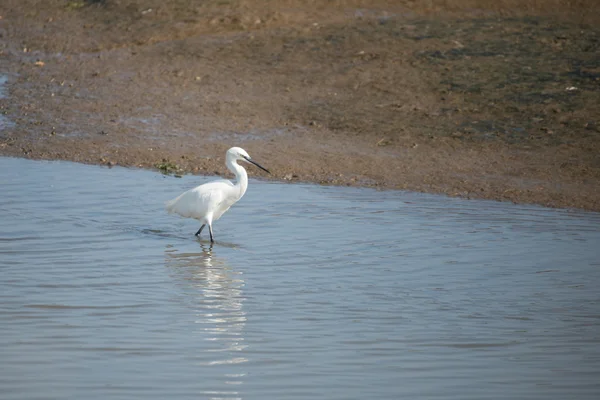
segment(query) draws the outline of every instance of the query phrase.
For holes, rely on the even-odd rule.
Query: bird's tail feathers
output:
[[[179,197],[176,198],[165,202],[165,206],[168,213],[174,213],[175,211],[174,209],[176,204],[179,199]]]

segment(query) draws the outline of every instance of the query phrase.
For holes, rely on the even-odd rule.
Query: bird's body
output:
[[[236,188],[236,185],[227,180],[221,180],[204,184],[185,192],[176,198],[166,203],[168,213],[176,213],[186,218],[193,218],[199,220],[203,223],[209,223],[210,218],[209,214],[212,214],[212,221],[218,220],[230,207],[242,197],[244,193],[240,189],[246,188]]]
[[[232,182],[228,180],[218,180],[201,185],[185,192],[176,198],[166,203],[166,208],[169,213],[176,213],[183,217],[196,219],[200,221],[202,225],[200,229],[196,232],[196,236],[200,234],[205,225],[208,225],[210,234],[211,242],[214,242],[212,228],[213,222],[217,220],[234,204],[245,194],[248,186],[248,178],[246,170],[236,162],[240,160],[249,162],[268,172],[270,172],[249,158],[251,157],[242,149],[238,147],[233,147],[226,152],[226,164],[229,170],[235,174],[236,181]]]

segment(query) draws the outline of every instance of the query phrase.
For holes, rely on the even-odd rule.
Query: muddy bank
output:
[[[0,5],[1,67],[6,80],[0,106],[4,117],[0,122],[0,154],[15,156],[153,168],[176,173],[227,174],[222,160],[226,148],[239,145],[284,180],[403,189],[600,211],[600,32],[593,20],[592,3],[583,1],[565,10],[518,7],[513,3],[476,1],[428,2],[429,8],[402,1],[275,2],[263,1],[190,2],[76,1],[24,2],[9,0]]]

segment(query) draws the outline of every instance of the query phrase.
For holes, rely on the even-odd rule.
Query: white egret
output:
[[[185,192],[176,198],[166,203],[166,208],[169,213],[176,213],[186,218],[193,218],[199,220],[202,225],[195,235],[199,236],[206,225],[208,225],[210,235],[211,243],[214,242],[212,227],[213,222],[217,220],[234,204],[245,194],[248,184],[248,178],[246,170],[236,162],[239,160],[248,162],[269,173],[269,171],[251,159],[247,152],[241,148],[237,147],[232,147],[226,153],[226,167],[235,174],[236,181],[234,183],[228,180],[219,180],[203,184]]]

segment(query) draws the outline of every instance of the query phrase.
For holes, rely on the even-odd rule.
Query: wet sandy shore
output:
[[[0,68],[6,80],[0,104],[0,155],[161,169],[169,173],[227,174],[223,158],[226,148],[239,145],[273,172],[273,179],[412,190],[600,211],[600,30],[594,18],[593,2],[581,1],[577,8],[547,10],[514,6],[527,3],[472,1],[428,2],[428,9],[408,1],[282,1],[163,2],[103,1],[5,1],[0,6]],[[260,170],[251,169],[251,176],[263,176]]]

